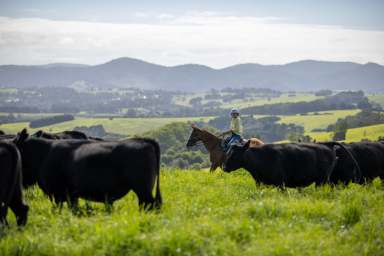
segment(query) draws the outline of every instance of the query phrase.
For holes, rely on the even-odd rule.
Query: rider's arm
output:
[[[231,129],[226,131],[225,131],[220,134],[223,136],[229,134],[230,134],[234,131]]]

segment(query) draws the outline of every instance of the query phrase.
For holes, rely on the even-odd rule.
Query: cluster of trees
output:
[[[222,107],[222,103],[237,100],[249,100],[258,98],[269,99],[280,96],[281,92],[269,89],[244,88],[236,89],[228,88],[221,90],[211,90],[202,96],[189,99],[189,105],[179,105],[174,102],[176,98],[186,99],[188,93],[175,91],[147,90],[132,88],[108,89],[101,90],[95,89],[90,89],[86,91],[80,91],[72,88],[56,87],[47,87],[45,88],[19,89],[11,92],[5,91],[0,91],[0,112],[13,113],[63,113],[74,114],[80,112],[86,112],[90,114],[110,114],[129,117],[166,116],[220,116],[226,114],[229,110]],[[372,106],[362,92],[342,92],[332,96],[332,91],[323,90],[315,93],[325,98],[309,102],[285,103],[272,104],[251,107],[243,109],[243,113],[248,114],[277,115],[285,115],[328,110],[361,108],[371,110]],[[289,93],[294,96],[294,92]]]
[[[329,125],[326,130],[329,131],[333,131],[335,132],[340,131],[344,131],[350,128],[354,128],[384,123],[384,114],[383,112],[379,112],[368,110],[363,110],[357,114],[338,119],[336,123],[334,124]]]
[[[136,109],[135,113],[142,116],[149,115],[155,116],[171,110],[175,107],[172,101],[173,97],[183,93],[159,90],[145,90],[133,88],[109,89],[99,90],[97,89],[85,91],[79,91],[72,88],[60,87],[46,87],[42,88],[38,88],[18,89],[12,92],[4,91],[0,91],[0,111],[11,113],[21,112],[26,113],[77,113],[81,111],[92,113],[96,113],[121,114],[124,109]]]
[[[296,141],[304,137],[304,127],[293,124],[285,124],[279,123],[280,118],[275,116],[269,116],[255,119],[252,115],[249,116],[242,116],[242,120],[244,133],[244,137],[247,138],[256,137],[261,139],[266,142],[272,142],[284,140],[291,139]],[[216,128],[220,130],[228,130],[230,120],[228,116],[220,116],[209,121],[208,125]]]
[[[203,147],[197,147],[192,150],[187,150],[186,145],[191,132],[190,124],[181,122],[176,122],[164,126],[156,130],[151,131],[144,134],[144,136],[156,139],[159,143],[161,148],[162,155],[161,159],[161,163],[163,166],[174,167],[184,169],[190,168],[197,169],[205,168],[209,167],[209,161],[207,153]]]
[[[352,109],[371,109],[372,107],[367,98],[361,90],[357,92],[342,92],[335,95],[320,99],[308,102],[284,103],[273,104],[260,106],[249,107],[242,110],[243,114],[285,115],[299,114],[301,113],[321,111],[335,110]]]
[[[38,128],[46,126],[60,123],[68,121],[74,120],[74,116],[72,115],[65,114],[63,115],[58,115],[50,117],[43,118],[34,120],[29,123],[29,127],[32,128]]]
[[[315,96],[331,96],[333,92],[331,91],[333,90],[329,90],[323,89],[325,90],[320,90],[316,92],[315,91]]]

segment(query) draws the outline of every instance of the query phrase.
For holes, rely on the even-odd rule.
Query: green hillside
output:
[[[334,123],[340,118],[344,118],[349,115],[354,115],[361,110],[343,110],[325,111],[314,113],[310,113],[306,115],[298,115],[284,116],[280,116],[281,118],[280,123],[292,123],[303,126],[306,132],[309,132],[316,128],[321,129],[325,129],[329,125]]]
[[[182,117],[178,118],[76,118],[75,120],[53,125],[47,126],[37,129],[29,129],[31,132],[41,129],[52,132],[56,132],[66,130],[71,130],[76,127],[79,126],[103,125],[103,126],[107,132],[112,133],[120,134],[126,136],[130,136],[144,133],[148,131],[153,130],[170,123],[177,122],[197,121],[201,120],[205,121],[210,119],[206,117],[204,118],[194,117]],[[23,122],[16,123],[6,124],[0,125],[0,129],[8,133],[15,133],[19,131],[25,127],[29,127],[29,123]]]

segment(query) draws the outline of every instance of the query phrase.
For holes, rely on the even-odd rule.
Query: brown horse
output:
[[[222,147],[223,142],[223,138],[217,136],[206,130],[198,128],[194,123],[191,126],[193,130],[187,143],[187,147],[189,148],[196,145],[197,143],[201,141],[209,153],[211,165],[210,170],[211,172],[215,171],[218,167],[222,167],[223,164],[226,158],[226,155]],[[251,138],[246,143],[247,147],[255,147],[260,146],[264,144],[264,142],[256,138]]]
[[[225,160],[226,156],[222,148],[222,143],[223,139],[215,135],[208,131],[199,128],[193,124],[191,126],[193,130],[187,143],[187,148],[194,146],[201,141],[209,153],[211,165],[210,170],[211,172],[215,171],[219,167],[221,167]]]

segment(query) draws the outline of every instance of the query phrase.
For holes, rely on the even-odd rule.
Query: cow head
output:
[[[238,144],[234,145],[232,145],[230,150],[225,161],[223,165],[223,170],[226,172],[231,172],[238,169],[242,168],[244,165],[244,157],[243,157],[245,152],[248,148],[249,144],[242,145]]]
[[[23,145],[22,144],[28,139],[29,135],[26,128],[25,128],[20,132],[18,133],[14,139],[13,143],[14,142],[17,146]]]
[[[22,157],[22,164],[23,186],[25,187],[29,187],[37,182],[37,162],[34,158],[35,154],[38,154],[39,148],[34,146],[34,143],[31,143],[32,138],[28,135],[27,129],[23,129],[20,133],[19,132],[13,141],[18,148]]]

